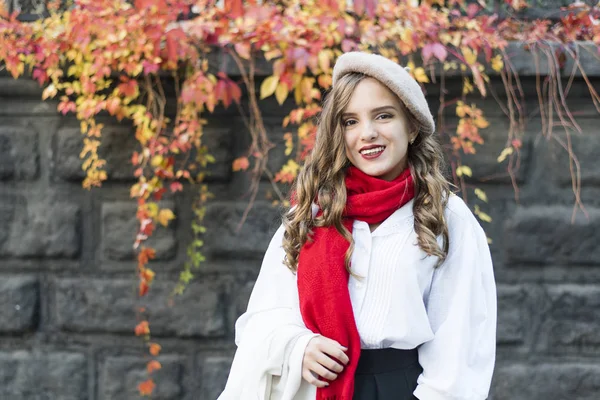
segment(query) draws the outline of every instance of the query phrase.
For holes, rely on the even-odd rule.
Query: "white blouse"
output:
[[[445,213],[448,226],[450,243],[448,256],[442,265],[435,269],[436,257],[427,256],[417,245],[411,201],[394,213],[372,232],[366,222],[356,220],[353,226],[355,248],[351,261],[352,270],[361,278],[350,277],[349,290],[362,349],[387,348],[410,349],[417,348],[423,372],[419,377],[414,395],[421,400],[478,400],[487,398],[495,361],[496,329],[496,294],[492,263],[485,233],[467,206],[459,197],[451,195]],[[282,264],[285,254],[281,245],[284,229],[280,226],[269,245],[246,312],[236,321],[236,352],[226,387],[218,400],[315,400],[316,388],[301,379],[302,358],[308,341],[316,335],[304,326],[299,310],[296,277]]]

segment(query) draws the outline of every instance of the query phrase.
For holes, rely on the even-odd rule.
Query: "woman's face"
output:
[[[410,131],[410,124],[405,109],[400,100],[393,92],[374,78],[367,77],[358,83],[352,95],[348,106],[342,115],[342,126],[344,131],[346,154],[351,163],[363,172],[371,176],[390,181],[398,177],[407,165],[407,152],[409,141],[415,136]]]

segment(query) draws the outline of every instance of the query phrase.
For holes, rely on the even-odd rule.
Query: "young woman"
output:
[[[434,137],[435,124],[421,89],[404,68],[381,56],[355,52],[341,55],[333,70],[333,87],[325,101],[313,151],[298,176],[292,196],[293,207],[283,217],[283,223],[269,245],[246,312],[236,321],[236,343],[238,347],[221,400],[272,399],[325,400],[477,400],[487,398],[495,360],[496,298],[493,270],[485,233],[462,200],[449,192],[449,184],[441,174],[442,152]]]

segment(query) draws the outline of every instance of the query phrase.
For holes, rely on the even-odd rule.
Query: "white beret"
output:
[[[339,57],[334,65],[332,81],[334,87],[339,78],[346,74],[353,72],[361,73],[376,79],[386,86],[399,97],[406,107],[422,125],[421,132],[429,134],[435,132],[435,125],[434,120],[421,88],[414,78],[400,65],[380,55],[372,54],[361,52],[348,52]]]

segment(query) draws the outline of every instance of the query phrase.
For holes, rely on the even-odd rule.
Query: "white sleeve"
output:
[[[451,233],[449,253],[446,260],[434,273],[427,308],[428,316],[435,338],[421,345],[418,350],[420,363],[424,372],[418,377],[418,385],[414,393],[419,400],[481,400],[487,398],[491,382],[495,362],[496,330],[496,290],[490,253],[485,233],[472,215],[459,222],[461,232]]]
[[[316,335],[305,327],[299,311],[296,277],[283,263],[285,253],[282,247],[284,229],[282,225],[274,235],[265,254],[259,275],[252,292],[246,312],[235,323],[235,342],[238,347],[232,365],[226,386],[218,400],[270,399],[268,398],[292,399],[301,384],[301,368],[305,348],[309,340]]]

